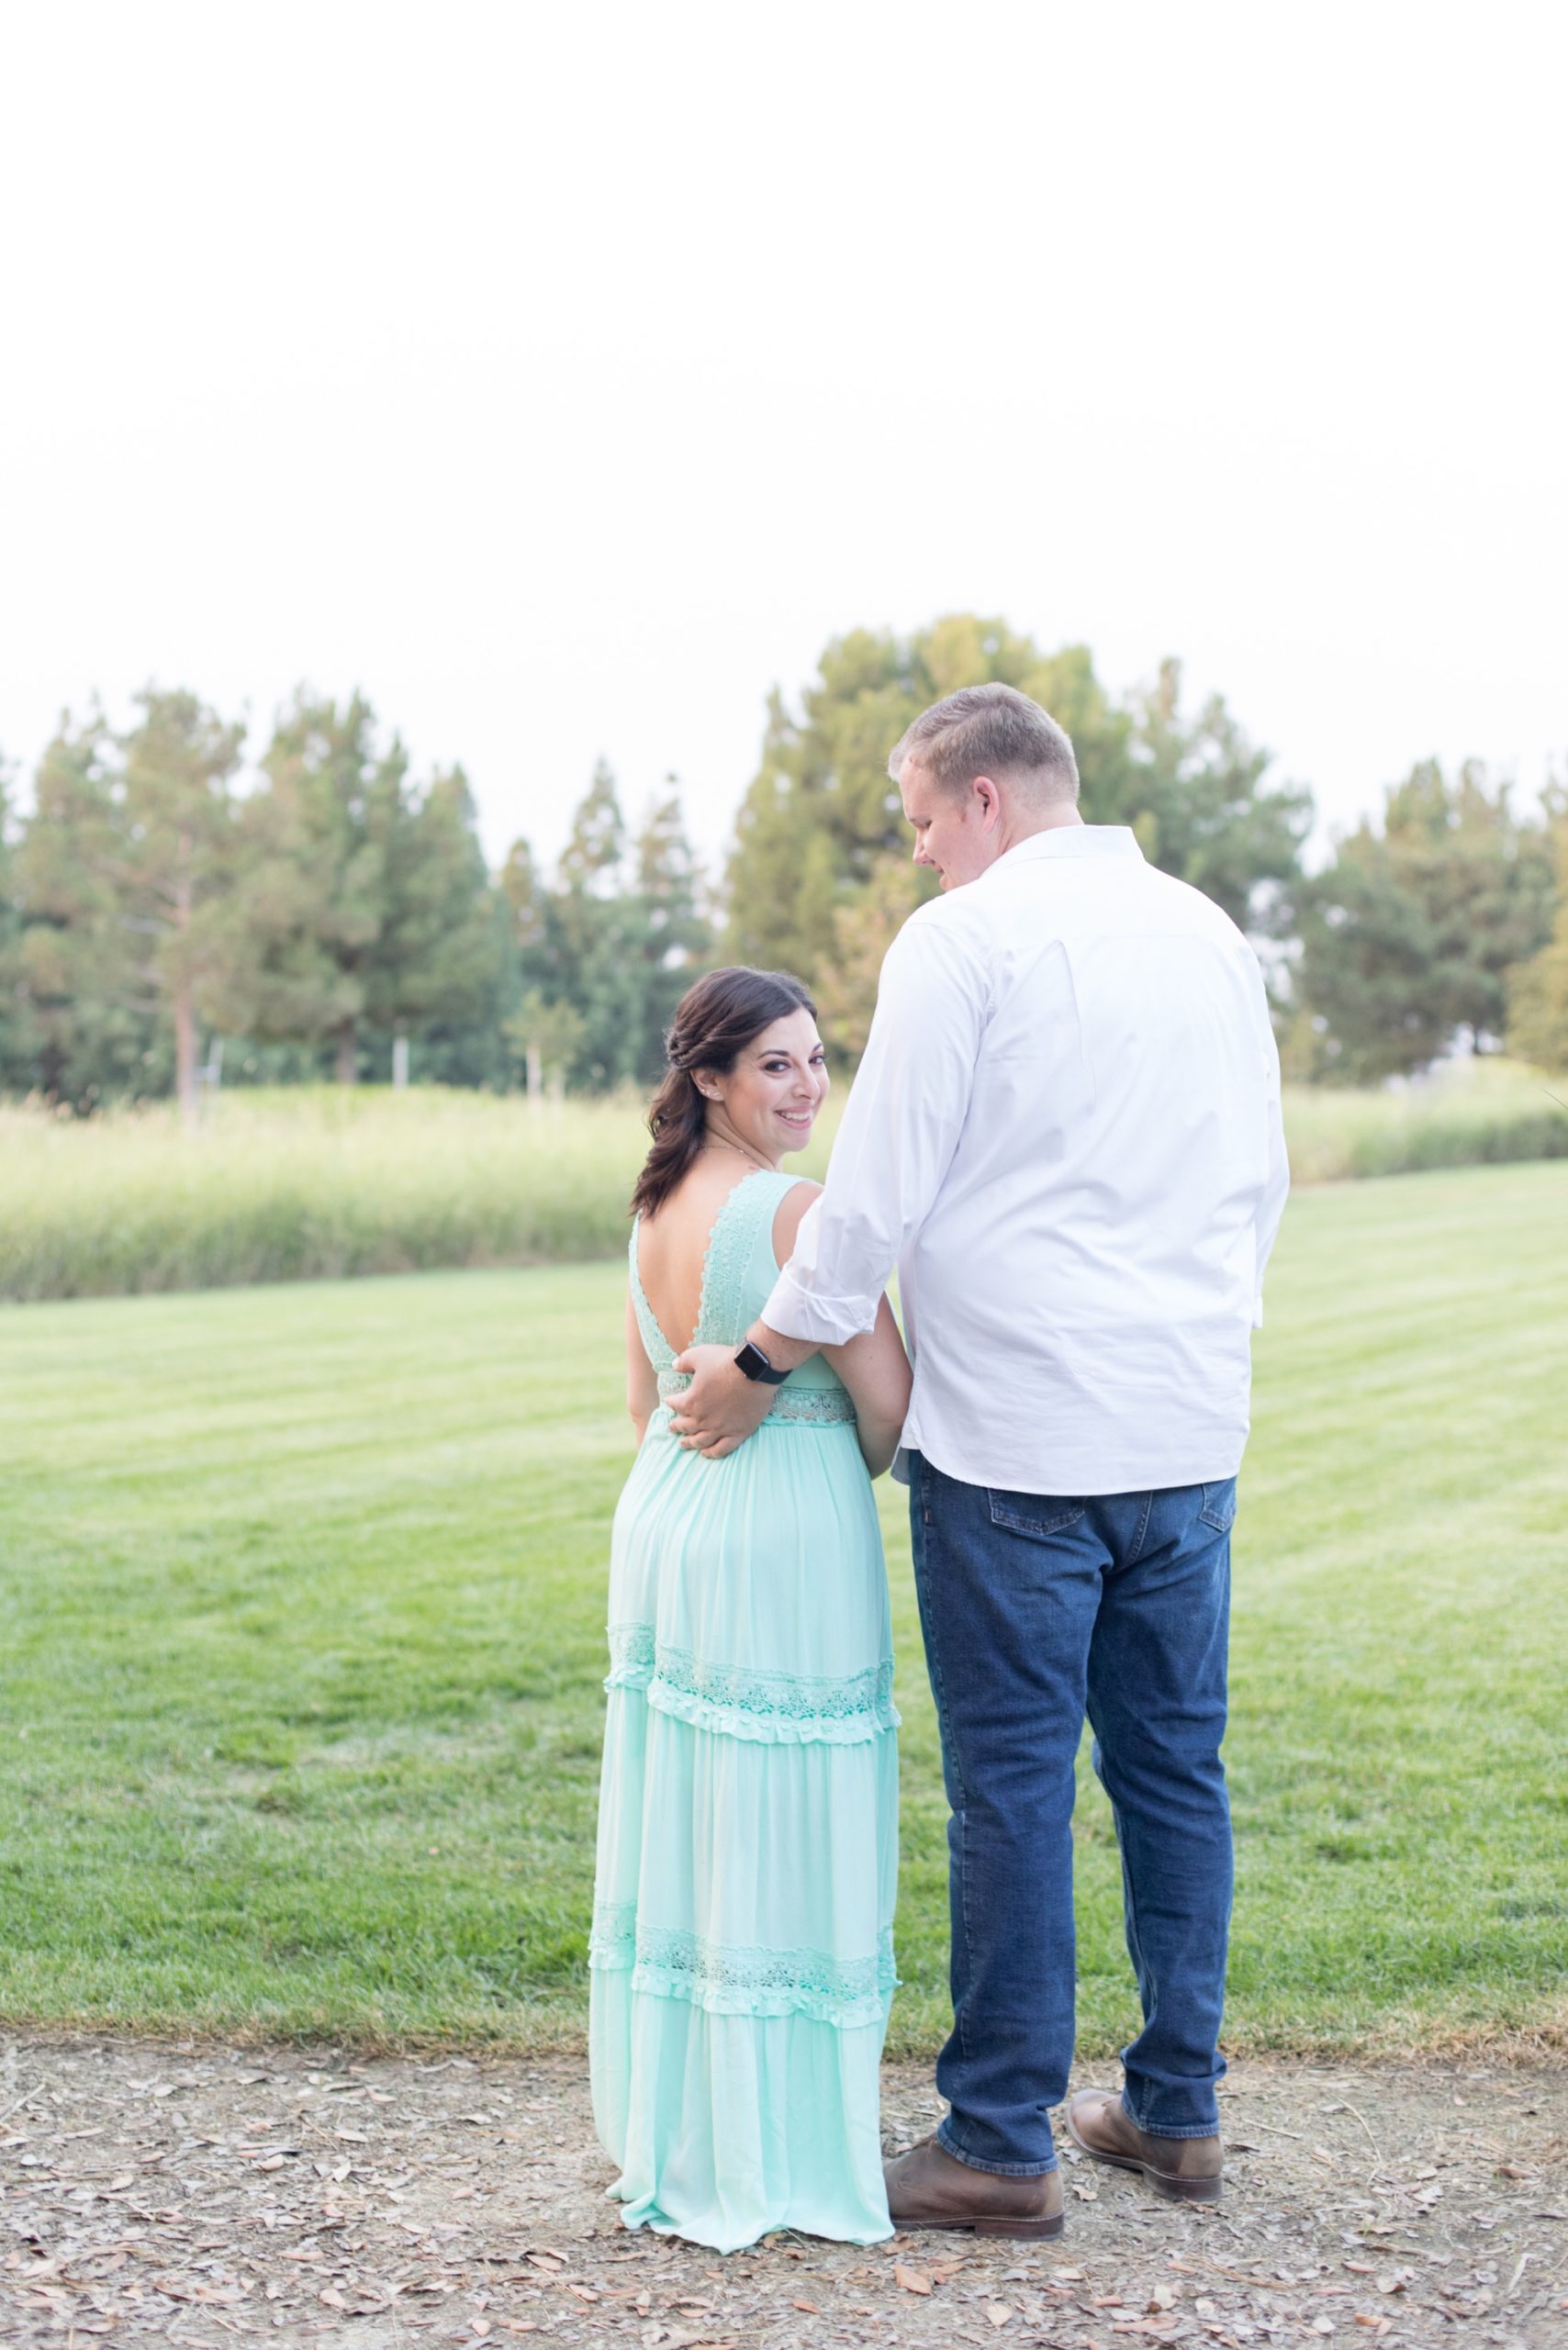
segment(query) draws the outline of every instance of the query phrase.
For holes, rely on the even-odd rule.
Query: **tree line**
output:
[[[236,789],[244,733],[187,692],[147,691],[129,730],[117,734],[100,715],[62,724],[39,762],[27,814],[14,817],[14,793],[0,798],[0,1091],[31,1092],[82,1112],[114,1099],[174,1093],[194,1117],[203,1082],[409,1076],[504,1091],[517,1083],[599,1090],[657,1074],[664,1024],[712,932],[700,906],[700,880],[671,788],[654,799],[641,830],[629,837],[608,770],[596,772],[554,882],[545,884],[521,840],[496,876],[486,868],[468,782],[459,767],[416,778],[401,741],[384,742],[362,696],[339,703],[301,689],[277,722],[248,789]]]
[[[1218,695],[1189,709],[1177,662],[1131,694],[1112,694],[1081,645],[1048,654],[999,621],[958,614],[906,637],[861,630],[833,641],[800,701],[770,699],[759,767],[743,800],[723,873],[705,875],[685,832],[677,781],[667,777],[630,824],[612,773],[596,768],[553,871],[520,838],[495,874],[486,869],[467,778],[458,767],[416,778],[400,740],[384,740],[367,702],[298,691],[242,782],[243,732],[187,692],[147,690],[128,730],[67,717],[38,765],[28,808],[0,768],[0,1087],[84,1111],[113,1099],[174,1093],[194,1116],[203,1082],[414,1077],[496,1089],[599,1091],[655,1080],[673,1006],[695,970],[720,957],[798,970],[813,986],[829,1045],[850,1064],[864,1045],[882,953],[931,880],[914,867],[886,751],[921,708],[958,685],[1002,677],[1043,701],[1073,736],[1089,822],[1129,824],[1151,860],[1204,890],[1257,939],[1269,970],[1287,1070],[1298,1079],[1361,1083],[1417,1070],[1460,1045],[1568,1067],[1568,792],[1551,784],[1539,811],[1516,811],[1508,786],[1473,761],[1451,775],[1421,762],[1312,874],[1302,860],[1315,810],[1306,786],[1281,779]]]

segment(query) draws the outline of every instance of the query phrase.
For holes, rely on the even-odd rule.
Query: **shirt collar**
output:
[[[1000,856],[986,871],[992,874],[1006,867],[1044,859],[1130,857],[1142,861],[1143,854],[1133,830],[1128,826],[1080,824],[1052,826],[1027,837]]]

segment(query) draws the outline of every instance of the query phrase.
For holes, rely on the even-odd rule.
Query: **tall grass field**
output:
[[[647,1140],[634,1100],[542,1104],[442,1089],[300,1089],[234,1091],[211,1102],[200,1132],[184,1134],[171,1107],[114,1112],[84,1123],[30,1106],[0,1107],[0,1299],[25,1300],[135,1293],[442,1268],[586,1262],[616,1254],[626,1242],[625,1196]],[[1568,1109],[1553,1099],[1552,1081],[1509,1064],[1471,1063],[1422,1085],[1369,1093],[1293,1088],[1286,1102],[1294,1177],[1304,1184],[1446,1166],[1568,1156]],[[822,1173],[834,1125],[832,1109],[800,1169]]]
[[[604,1265],[469,1271],[29,1305],[0,1312],[0,2014],[10,2020],[521,2046],[577,2041],[584,2022],[609,1523],[631,1446],[622,1403],[622,1273]],[[1233,2048],[1476,2046],[1513,2033],[1568,2047],[1568,1813],[1563,1660],[1568,1653],[1568,1165],[1428,1173],[1303,1192],[1287,1212],[1257,1346],[1256,1419],[1237,1530],[1231,1778],[1240,1855],[1227,2038]],[[946,2026],[945,1815],[898,1490],[882,1485],[905,1729],[896,2048],[929,2051]],[[1109,1813],[1086,1770],[1077,1816],[1083,2042],[1102,2053],[1127,2037],[1136,2015]],[[620,1131],[606,1125],[565,1125],[561,1153]],[[385,1136],[403,1105],[354,1113]]]

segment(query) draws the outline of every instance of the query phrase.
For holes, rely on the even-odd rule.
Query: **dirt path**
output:
[[[918,2235],[865,2251],[783,2235],[729,2259],[622,2229],[601,2192],[610,2174],[593,2139],[580,2060],[358,2060],[341,2053],[11,2036],[0,2043],[0,2343],[144,2349],[265,2341],[321,2350],[398,2350],[420,2342],[498,2345],[540,2333],[563,2345],[621,2344],[627,2350],[783,2350],[783,2345],[992,2344],[1008,2350],[1117,2350],[1133,2343],[1473,2344],[1568,2345],[1568,2076],[1505,2067],[1238,2065],[1225,2100],[1228,2197],[1215,2212],[1170,2209],[1124,2176],[1081,2161],[1068,2165],[1068,2234],[1035,2248]],[[901,2142],[930,2126],[937,2109],[924,2071],[890,2067],[885,2103],[890,2137]]]

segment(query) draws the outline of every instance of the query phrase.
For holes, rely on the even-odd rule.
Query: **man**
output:
[[[1222,2168],[1215,2093],[1233,1863],[1223,1768],[1230,1530],[1248,1421],[1250,1328],[1287,1186],[1275,1050],[1259,965],[1239,931],[1202,894],[1148,866],[1130,830],[1083,824],[1071,744],[1042,708],[996,683],[953,693],[913,722],[890,756],[920,861],[940,871],[944,896],[913,914],[886,957],[868,1047],[851,1092],[826,1181],[742,1358],[707,1348],[682,1360],[698,1373],[675,1425],[688,1441],[718,1455],[745,1438],[772,1400],[759,1378],[867,1328],[895,1260],[915,1375],[904,1441],[917,1588],[948,1792],[954,2025],[936,2073],[949,2111],[935,2133],[886,2165],[894,2222],[1038,2236],[1060,2231],[1062,2204],[1048,2110],[1065,2097],[1073,2046],[1074,1964],[1070,1830],[1076,1753],[1086,1712],[1121,1844],[1127,1936],[1145,2024],[1124,2055],[1124,2092],[1081,2091],[1067,2116],[1078,2145],[1177,2199],[1217,2199]]]

